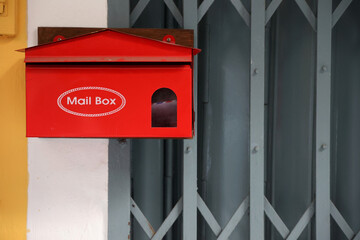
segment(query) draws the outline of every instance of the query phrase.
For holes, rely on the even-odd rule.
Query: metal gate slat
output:
[[[147,219],[135,202],[131,197],[131,212],[148,237],[149,237],[150,240],[151,238],[155,233],[155,231],[153,228],[151,224]]]
[[[267,24],[280,5],[282,2],[282,0],[272,0],[266,10],[266,15],[265,20],[266,18],[265,24]]]
[[[169,230],[180,215],[183,209],[183,198],[181,197],[164,221],[158,230],[155,234],[151,239],[152,240],[161,240]]]
[[[313,216],[315,211],[314,202],[311,203],[311,204],[302,216],[295,226],[292,231],[287,238],[287,240],[294,240],[298,239],[305,228],[310,222]]]
[[[175,19],[181,28],[183,25],[183,18],[179,10],[175,4],[173,0],[164,0],[164,1],[166,5],[169,9]]]
[[[231,234],[242,219],[246,212],[249,208],[249,197],[248,195],[240,205],[234,214],[229,221],[226,226],[220,234],[217,240],[227,240],[230,236]]]
[[[264,197],[265,206],[264,204],[264,206],[265,212],[268,217],[272,223],[278,231],[283,238],[286,239],[290,232],[286,225],[285,224],[275,210],[266,197]]]
[[[331,215],[332,217],[335,221],[346,236],[349,239],[354,239],[352,238],[356,235],[355,234],[344,218],[333,203],[334,202],[330,202],[331,205],[330,208]]]
[[[214,2],[214,0],[204,0],[200,5],[198,9],[198,24],[204,16],[205,16],[209,9],[212,5]]]
[[[222,229],[209,209],[199,194],[198,194],[197,198],[197,202],[199,211],[202,215],[215,235],[215,236],[219,236],[219,233],[220,235]]]
[[[357,234],[352,240],[360,240],[360,230]]]
[[[197,237],[197,167],[198,151],[197,147],[198,137],[197,130],[198,122],[198,118],[196,118],[194,124],[194,130],[195,136],[191,139],[184,140],[183,170],[183,240],[195,240]],[[194,29],[194,47],[197,48],[198,38],[198,18],[197,14],[198,10],[197,1],[191,0],[183,0],[183,27],[186,29]],[[197,61],[198,57],[195,55],[193,63],[193,103],[194,111],[197,117],[198,111],[198,80],[197,76],[198,72],[197,68],[198,64]]]
[[[328,0],[318,0],[318,13],[317,18],[318,22],[317,27],[317,54],[316,77],[316,144],[315,148],[316,156],[316,175],[315,179],[316,189],[316,200],[315,204],[316,216],[316,239],[330,239],[330,146],[330,132],[331,128],[330,124],[331,112],[331,59],[332,19],[332,2]]]
[[[344,13],[349,6],[353,1],[354,0],[342,0],[336,8],[334,12],[333,11],[332,22],[332,26],[333,28]]]
[[[114,161],[109,161],[109,171],[109,191],[108,195],[109,201],[109,209],[111,209],[108,214],[108,240],[114,240],[120,237],[124,239],[128,238],[130,235],[130,196],[131,192],[130,159],[130,141],[120,142],[116,139],[110,139],[109,144],[109,154],[112,154],[111,158]],[[116,201],[112,200],[116,199]]]
[[[264,120],[265,84],[265,0],[252,0],[251,5],[251,29],[250,33],[251,39],[250,73],[250,147],[249,151],[250,157],[250,240],[265,240],[264,225],[264,153]]]
[[[131,13],[130,18],[130,26],[132,27],[136,22],[141,15],[148,4],[149,4],[150,0],[139,0],[139,1]]]
[[[115,1],[111,3],[112,7],[108,7],[108,27],[113,28],[129,28],[130,26],[130,0],[126,0],[122,1]],[[116,21],[112,21],[113,19],[117,19]]]
[[[314,30],[315,32],[316,30],[316,18],[314,14],[309,6],[305,0],[295,0],[300,9],[303,13],[305,17],[308,21]]]
[[[242,0],[230,0],[233,5],[242,18],[245,22],[247,26],[250,26],[250,15],[249,13],[241,1]]]

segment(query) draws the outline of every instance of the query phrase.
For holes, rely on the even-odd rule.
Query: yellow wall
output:
[[[21,240],[26,239],[27,190],[28,179],[27,166],[27,141],[25,137],[25,84],[24,65],[23,61],[24,57],[24,53],[15,52],[15,50],[26,47],[26,0],[18,0],[17,31],[17,35],[12,38],[8,38],[0,37],[0,240]]]

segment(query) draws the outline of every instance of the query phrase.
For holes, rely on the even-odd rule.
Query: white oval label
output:
[[[71,89],[63,93],[59,96],[57,100],[57,104],[59,108],[68,113],[74,115],[84,117],[101,117],[110,115],[115,113],[123,109],[126,103],[126,100],[124,96],[118,92],[112,89],[101,87],[87,86],[89,87],[82,87]]]

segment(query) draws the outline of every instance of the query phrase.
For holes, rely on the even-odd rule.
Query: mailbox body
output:
[[[107,30],[55,43],[30,48],[26,50],[26,83],[27,137],[108,137],[131,138],[191,138],[193,134],[193,100],[192,63],[193,55],[197,53],[193,49],[117,32],[111,30]],[[153,126],[152,119],[155,109],[165,109],[167,104],[171,105],[174,113],[175,105],[175,125],[167,126]],[[160,101],[154,102],[154,94],[160,89],[166,89],[174,93],[171,99],[166,98],[162,101],[160,96]]]

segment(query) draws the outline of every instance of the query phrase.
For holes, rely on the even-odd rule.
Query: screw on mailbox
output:
[[[171,38],[167,38],[166,40],[167,42],[171,42]]]

